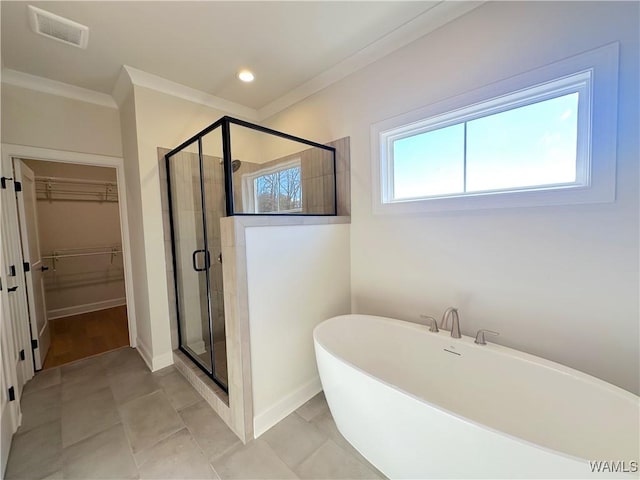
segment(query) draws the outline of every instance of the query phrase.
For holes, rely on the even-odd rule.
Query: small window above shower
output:
[[[252,173],[242,174],[242,191],[243,205],[253,213],[262,214],[285,213],[303,213],[302,196],[302,173],[301,158],[297,157],[290,161],[281,162],[271,167],[263,168]]]

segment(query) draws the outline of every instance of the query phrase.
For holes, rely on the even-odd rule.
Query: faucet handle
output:
[[[478,344],[479,345],[486,345],[487,343],[485,339],[485,334],[490,334],[498,337],[499,333],[494,331],[484,329],[480,329],[477,333],[474,343]]]
[[[437,321],[434,317],[423,314],[422,315],[421,313],[420,318],[427,320],[427,324],[429,325],[429,331],[431,332],[438,333],[439,331],[437,323]]]

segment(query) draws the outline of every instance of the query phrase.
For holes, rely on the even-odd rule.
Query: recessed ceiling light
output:
[[[238,77],[241,81],[246,82],[252,82],[254,79],[254,75],[251,71],[247,70],[242,70],[238,73]]]

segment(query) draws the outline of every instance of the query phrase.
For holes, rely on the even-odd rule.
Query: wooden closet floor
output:
[[[81,359],[129,345],[129,338],[126,305],[57,319],[49,321],[51,332],[51,344],[44,363],[43,369],[51,368]]]

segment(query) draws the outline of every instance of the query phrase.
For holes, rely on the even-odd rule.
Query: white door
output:
[[[0,352],[1,356],[0,379],[0,475],[3,479],[9,454],[12,437],[18,426],[18,421],[20,412],[16,389],[17,385],[16,365],[12,363],[12,346],[8,308],[8,295],[5,276],[3,274],[2,283],[2,289],[0,293]],[[0,271],[4,266],[2,260],[2,255],[0,255]]]
[[[42,262],[39,241],[36,202],[35,176],[33,172],[25,163],[18,159],[14,159],[14,170],[16,181],[21,183],[22,191],[17,193],[17,198],[22,244],[22,253],[24,261],[27,295],[29,308],[30,326],[35,366],[36,370],[42,369],[51,341],[44,297],[43,272],[48,268]]]
[[[21,250],[19,224],[17,212],[16,191],[11,158],[3,157],[0,166],[0,176],[3,182],[0,189],[1,203],[1,249],[0,254],[3,258],[2,278],[6,280],[2,287],[6,290],[6,309],[7,319],[4,331],[6,335],[5,341],[11,343],[10,356],[10,368],[15,368],[16,374],[15,394],[18,402],[24,385],[34,375],[34,366],[31,353],[31,341],[28,306],[26,293],[25,278],[22,272],[23,259]]]
[[[5,195],[0,194],[0,223],[2,230],[0,234],[3,248],[0,249],[0,477],[4,478],[5,471],[13,434],[18,427],[20,416],[18,373],[21,369],[18,364],[20,356],[15,354],[15,348],[16,338],[13,331],[13,319],[10,312],[10,295],[14,296],[17,291],[8,279],[5,260],[5,255],[7,244],[8,222],[3,210]],[[2,168],[0,168],[0,176],[2,173]],[[10,293],[9,288],[13,289]]]

